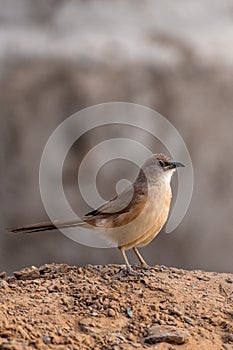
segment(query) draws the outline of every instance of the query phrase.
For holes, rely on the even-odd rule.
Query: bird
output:
[[[121,193],[97,208],[87,213],[79,220],[63,222],[45,222],[12,228],[7,230],[14,233],[32,233],[57,229],[65,229],[83,225],[98,232],[108,241],[113,242],[120,251],[123,257],[127,273],[134,273],[126,254],[127,250],[132,249],[139,261],[142,268],[149,269],[150,267],[140,253],[138,249],[147,245],[154,239],[161,230],[168,218],[172,195],[171,184],[170,186],[172,176],[178,167],[184,167],[184,163],[173,161],[171,157],[162,153],[156,153],[149,157],[140,168],[137,176],[134,182]]]

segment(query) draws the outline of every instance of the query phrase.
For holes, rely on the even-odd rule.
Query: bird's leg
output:
[[[121,252],[123,256],[126,266],[126,267],[128,271],[132,271],[132,267],[130,265],[125,251],[124,247],[119,247],[119,249]]]
[[[126,264],[126,272],[128,275],[139,276],[143,275],[143,274],[137,271],[134,271],[129,263],[128,259],[126,255],[125,248],[123,247],[118,247],[122,254]]]
[[[151,268],[146,262],[141,255],[136,247],[133,247],[133,250],[140,262],[142,267],[146,269],[150,269]]]

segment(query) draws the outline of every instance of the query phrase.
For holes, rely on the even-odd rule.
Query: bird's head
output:
[[[160,153],[158,154],[154,154],[144,163],[142,167],[142,171],[145,172],[146,175],[155,180],[159,178],[158,177],[170,180],[172,175],[177,168],[180,167],[184,167],[183,163],[177,162],[172,160],[172,158],[164,154]]]
[[[155,158],[154,160],[158,168],[161,168],[162,171],[166,172],[170,170],[174,170],[179,167],[184,167],[184,164],[183,164],[179,162],[173,161],[169,156],[162,154],[154,154],[153,157]]]

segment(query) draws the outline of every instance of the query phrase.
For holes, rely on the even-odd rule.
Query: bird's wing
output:
[[[101,206],[85,215],[82,220],[89,225],[105,229],[110,228],[114,228],[124,226],[131,222],[140,215],[144,208],[146,204],[147,200],[147,195],[142,191],[137,191],[133,185],[126,189],[121,193],[108,202],[105,203]],[[113,236],[113,240],[115,239]]]
[[[110,215],[114,213],[118,213],[126,209],[132,200],[134,196],[134,190],[133,186],[131,186],[127,188],[121,193],[109,201],[105,203],[96,209],[85,214],[84,219],[87,218],[95,217],[101,215],[105,215],[109,214]]]

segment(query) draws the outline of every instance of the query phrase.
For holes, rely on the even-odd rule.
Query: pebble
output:
[[[39,278],[40,278],[40,273],[38,269],[36,267],[32,266],[31,268],[26,268],[19,271],[14,272],[14,276],[15,276],[17,280],[23,280],[23,281],[36,279]]]
[[[189,323],[187,324],[192,324],[193,322],[193,320],[187,317],[184,317],[184,322]]]
[[[169,310],[171,315],[173,315],[182,316],[182,312],[178,309],[175,307],[174,308]]]
[[[227,336],[227,341],[229,342],[233,342],[233,333],[229,333]]]
[[[186,343],[189,339],[190,335],[188,332],[178,328],[171,326],[157,326],[157,325],[149,328],[148,335],[145,339],[145,342],[149,344],[154,344],[159,342],[163,342],[180,345]]]
[[[127,339],[131,341],[135,340],[134,339],[134,335],[131,333],[130,332],[127,336]]]
[[[0,273],[0,279],[2,279],[6,278],[7,275],[5,271],[4,271]]]
[[[96,317],[98,316],[98,312],[93,312],[92,311],[91,316]]]
[[[199,275],[198,274],[197,279],[204,281],[209,281],[210,279],[210,277],[205,275]]]
[[[233,283],[233,278],[232,280],[229,276],[226,280],[227,283]]]
[[[132,309],[128,308],[127,307],[126,312],[127,316],[130,318],[134,317],[133,316],[133,312]]]
[[[116,313],[114,309],[110,308],[109,310],[108,308],[108,316],[112,317],[116,316]]]
[[[45,335],[44,334],[42,338],[44,343],[45,344],[49,344],[51,342],[51,338]]]
[[[5,289],[8,285],[8,284],[5,280],[1,280],[0,278],[0,288],[1,288]]]
[[[121,333],[117,332],[118,333],[111,333],[111,335],[116,337],[125,342],[126,341],[124,337]]]

